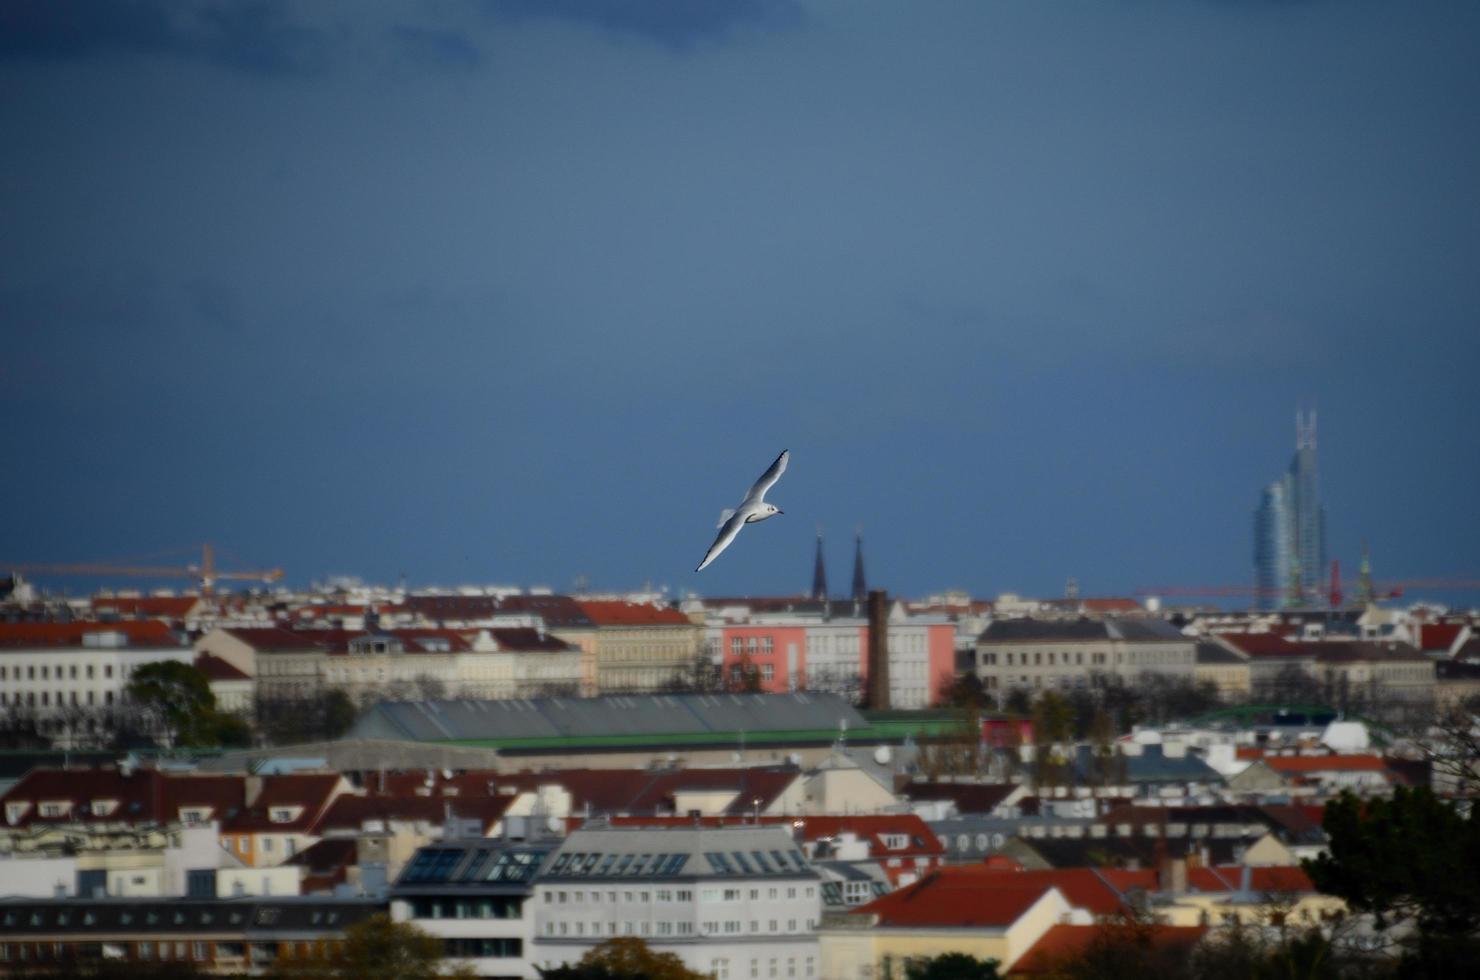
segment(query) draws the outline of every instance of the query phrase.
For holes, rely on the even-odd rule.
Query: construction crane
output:
[[[1157,587],[1147,587],[1136,589],[1134,595],[1165,597],[1197,596],[1231,598],[1252,598],[1289,599],[1290,590],[1282,588],[1265,588],[1249,585],[1165,585]],[[1419,579],[1373,582],[1368,579],[1363,581],[1361,592],[1375,600],[1400,598],[1409,590],[1424,590],[1458,592],[1480,591],[1480,579],[1446,578],[1423,578]],[[1333,568],[1328,597],[1333,607],[1341,607],[1344,597],[1341,589],[1339,567]]]
[[[132,565],[116,565],[100,563],[60,564],[34,563],[0,563],[0,567],[19,573],[62,575],[99,575],[125,577],[189,578],[197,581],[204,595],[212,594],[216,582],[223,580],[257,581],[269,584],[281,580],[285,574],[282,569],[222,571],[216,567],[213,545],[206,543],[201,546],[202,554],[200,563],[181,566]]]

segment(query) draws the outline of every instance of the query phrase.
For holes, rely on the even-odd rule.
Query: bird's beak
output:
[[[777,510],[778,515],[784,515],[784,511],[778,508],[778,512]]]

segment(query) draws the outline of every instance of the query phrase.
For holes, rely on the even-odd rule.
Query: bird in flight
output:
[[[785,513],[774,505],[764,501],[764,495],[779,479],[785,470],[789,459],[789,450],[784,450],[753,485],[737,508],[724,511],[721,515],[718,534],[696,571],[700,571],[721,554],[733,541],[745,524],[763,521],[776,514]]]

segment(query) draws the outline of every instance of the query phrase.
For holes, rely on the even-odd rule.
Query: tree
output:
[[[146,664],[135,670],[127,688],[129,699],[160,722],[170,745],[196,746],[213,742],[213,727],[215,720],[215,697],[203,672],[191,665],[177,661],[160,661]]]
[[[1467,816],[1426,788],[1397,787],[1389,799],[1362,800],[1347,792],[1326,804],[1323,827],[1329,839],[1328,852],[1303,864],[1318,890],[1342,897],[1353,910],[1373,913],[1380,928],[1411,919],[1422,933],[1435,937],[1470,937],[1480,930],[1480,882],[1473,872],[1480,867],[1480,807],[1470,807]]]
[[[938,701],[944,706],[978,711],[986,707],[992,700],[985,688],[981,679],[973,670],[943,678],[938,693]]]
[[[1004,710],[1010,713],[1018,715],[1028,715],[1032,709],[1031,695],[1027,689],[1020,687],[1014,687],[1008,693],[1005,699]]]
[[[252,731],[250,725],[241,717],[231,714],[216,712],[211,715],[210,727],[212,744],[224,747],[249,747],[252,743]]]
[[[543,980],[707,980],[707,975],[690,970],[677,955],[670,953],[656,953],[641,939],[634,937],[618,937],[599,944],[585,954],[577,964],[539,970]]]
[[[1045,691],[1033,706],[1034,760],[1034,782],[1036,787],[1059,785],[1062,780],[1067,762],[1058,754],[1057,745],[1070,740],[1073,724],[1073,710],[1066,698],[1052,691]]]
[[[341,737],[354,725],[358,712],[351,697],[341,688],[331,688],[321,696],[322,716],[324,720],[323,729],[326,736],[332,739]]]
[[[905,969],[905,980],[998,980],[998,961],[994,959],[979,960],[965,953],[953,952],[909,962]]]
[[[450,967],[442,958],[442,940],[408,923],[398,923],[382,912],[346,928],[343,942],[323,944],[312,954],[278,958],[266,975],[273,980],[432,980],[451,977],[465,980],[477,975],[461,964]]]

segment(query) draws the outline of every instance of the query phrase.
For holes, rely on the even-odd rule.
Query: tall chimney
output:
[[[868,630],[868,646],[866,704],[871,709],[888,709],[890,705],[890,683],[888,665],[888,605],[887,593],[883,590],[873,590],[868,593],[867,602]]]

